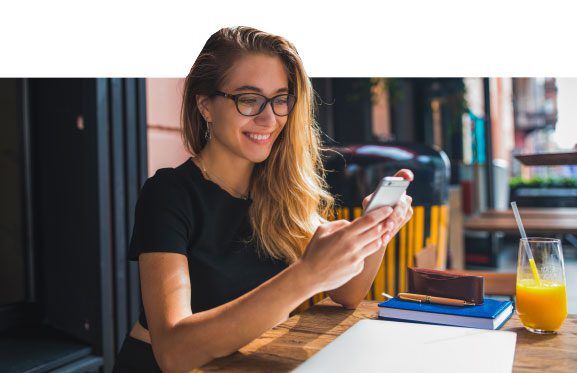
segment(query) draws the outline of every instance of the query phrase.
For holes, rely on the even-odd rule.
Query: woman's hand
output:
[[[413,214],[412,203],[412,198],[404,193],[397,204],[395,205],[393,213],[387,218],[384,224],[385,228],[382,237],[383,245],[388,244],[389,240],[410,220]],[[411,170],[405,169],[401,169],[393,176],[401,177],[409,181],[413,181],[414,176]],[[368,202],[372,196],[372,194],[364,198],[362,202],[363,209],[365,209]]]
[[[393,213],[393,209],[387,206],[373,210],[369,213],[350,222],[346,220],[339,220],[326,223],[319,226],[308,245],[302,257],[296,263],[305,267],[314,280],[317,287],[317,292],[331,290],[344,284],[363,271],[366,257],[379,250],[383,244],[384,221]]]

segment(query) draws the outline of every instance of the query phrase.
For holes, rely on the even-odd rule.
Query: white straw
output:
[[[524,242],[524,246],[526,250],[527,256],[529,260],[534,260],[532,253],[530,249],[526,234],[524,229],[518,209],[515,201],[510,203],[511,204],[518,228],[520,232],[522,238],[522,242]]]

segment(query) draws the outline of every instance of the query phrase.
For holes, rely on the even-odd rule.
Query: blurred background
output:
[[[132,228],[135,203],[142,183],[161,167],[176,167],[189,157],[182,144],[179,127],[184,79],[104,79],[0,79],[0,326],[0,371],[110,371],[121,342],[138,316],[138,265],[126,262],[126,251]],[[577,297],[572,289],[577,285],[577,105],[577,79],[565,78],[312,78],[318,106],[317,120],[323,132],[323,143],[330,151],[325,154],[329,185],[338,202],[335,217],[352,219],[361,214],[361,198],[372,192],[381,178],[404,166],[413,169],[416,177],[408,192],[414,197],[415,215],[391,243],[367,299],[382,299],[382,291],[394,294],[406,290],[406,270],[409,265],[481,274],[486,278],[487,296],[513,297],[519,234],[513,225],[508,203],[517,201],[529,234],[561,238],[564,250],[570,313],[577,313]],[[554,158],[523,159],[523,155],[558,153]],[[324,297],[321,293],[299,307],[305,308]]]

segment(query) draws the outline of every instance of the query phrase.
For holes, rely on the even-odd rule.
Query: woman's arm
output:
[[[346,308],[354,309],[363,300],[370,289],[381,264],[387,245],[392,237],[411,219],[413,212],[411,205],[413,199],[409,196],[403,195],[393,212],[382,225],[384,234],[382,239],[383,245],[378,251],[365,258],[364,268],[361,273],[340,287],[327,292],[330,298]],[[400,176],[410,181],[414,179],[411,171],[403,169],[396,173],[395,176]],[[362,203],[364,209],[371,196],[367,196]]]
[[[314,280],[300,263],[295,263],[257,288],[233,301],[209,310],[192,314],[190,307],[190,296],[191,292],[187,259],[184,255],[169,253],[147,253],[140,256],[141,279],[143,291],[143,297],[155,358],[164,372],[185,371],[202,365],[216,358],[230,354],[257,337],[265,331],[286,320],[290,311],[317,292]]]
[[[355,309],[368,293],[378,271],[381,262],[383,258],[386,247],[386,242],[381,249],[365,259],[364,269],[361,273],[339,288],[331,290],[327,292],[328,296],[335,302],[348,309]]]
[[[184,371],[199,367],[215,358],[225,356],[232,353],[256,338],[265,331],[286,320],[290,312],[307,299],[318,292],[339,287],[362,271],[365,258],[379,249],[381,244],[378,226],[390,213],[390,208],[382,208],[370,213],[354,222],[340,221],[325,223],[318,228],[301,258],[281,272],[253,290],[234,300],[213,309],[193,314],[190,307],[191,290],[187,259],[184,255],[173,253],[144,253],[139,256],[143,300],[154,354],[156,359],[163,371]]]

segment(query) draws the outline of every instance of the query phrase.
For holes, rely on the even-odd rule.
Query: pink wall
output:
[[[512,160],[511,153],[514,147],[514,120],[513,103],[512,78],[490,78],[491,102],[491,119],[492,129],[493,155],[494,159],[498,159],[503,160],[509,163]]]
[[[148,151],[148,166],[149,176],[153,175],[157,169],[165,167],[176,167],[186,160],[189,156],[183,145],[180,133],[180,114],[182,99],[182,92],[184,79],[166,78],[147,78],[146,83]]]
[[[387,83],[383,83],[372,87],[372,126],[373,134],[378,138],[385,141],[389,139],[391,135],[390,110],[389,99],[389,90],[384,85]]]

